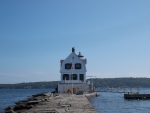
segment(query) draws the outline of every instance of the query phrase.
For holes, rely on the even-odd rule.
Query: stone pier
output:
[[[87,95],[78,95],[64,94],[60,94],[46,93],[44,94],[40,94],[34,95],[26,100],[23,100],[18,102],[17,101],[15,106],[10,106],[5,109],[7,112],[12,113],[96,113],[96,112],[92,106],[91,104],[86,97]],[[93,93],[91,94],[93,98],[93,95],[95,95],[96,97],[96,93]],[[89,96],[90,98],[90,94],[88,94],[88,98]]]

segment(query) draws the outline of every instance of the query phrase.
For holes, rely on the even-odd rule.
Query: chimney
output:
[[[79,52],[78,57],[85,57],[80,53],[82,52]]]
[[[75,52],[75,48],[73,46],[72,48],[72,52]]]

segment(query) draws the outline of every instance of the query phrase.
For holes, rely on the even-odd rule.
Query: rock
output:
[[[46,96],[46,94],[42,93],[38,93],[40,94],[31,95],[34,97],[42,96]]]
[[[30,105],[17,105],[12,109],[15,111],[25,109],[27,109],[27,110],[33,107]]]
[[[39,103],[41,101],[31,101],[27,102],[27,105],[34,105]]]
[[[11,106],[6,107],[4,110],[7,111],[12,110],[14,108]]]
[[[19,104],[24,104],[28,102],[28,100],[22,100],[14,103],[18,105]]]

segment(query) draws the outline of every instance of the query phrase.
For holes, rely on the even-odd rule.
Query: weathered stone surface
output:
[[[29,110],[28,109],[28,113],[32,113],[36,112],[37,113],[50,113],[54,112],[55,113],[96,113],[96,112],[91,105],[87,98],[83,95],[74,95],[62,94],[58,95],[60,96],[56,96],[52,98],[48,98],[50,99],[46,102],[42,102],[40,103],[36,106]]]
[[[29,103],[28,101],[26,105],[34,105],[39,103],[41,101],[29,101]]]
[[[94,92],[95,93],[89,93],[83,95],[87,98],[88,98],[100,96],[98,94]]]
[[[15,111],[25,109],[27,109],[27,110],[33,107],[29,105],[17,105],[12,109]]]
[[[9,111],[7,110],[12,110],[14,108],[11,106],[9,106],[4,109],[4,110]]]
[[[35,95],[29,99],[17,102],[15,106],[12,108],[13,107],[8,107],[7,110],[7,112],[20,113],[96,113],[92,106],[88,100],[85,96],[86,95],[80,95],[62,94],[58,94],[48,93],[42,94],[42,93],[40,94],[36,94],[36,97]],[[88,94],[88,97],[93,96],[96,94]],[[32,99],[33,98],[35,99]]]
[[[42,96],[46,96],[46,94],[42,93],[38,93],[40,94],[31,95],[34,97]]]

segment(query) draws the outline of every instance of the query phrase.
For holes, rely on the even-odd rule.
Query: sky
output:
[[[27,82],[52,81],[56,81],[60,80],[60,60],[68,57],[71,52],[71,48],[74,47],[77,55],[80,51],[87,60],[87,76],[96,76],[96,78],[105,78],[128,77],[146,77],[150,78],[150,4],[150,0],[79,0],[0,0],[0,84],[18,83]]]

